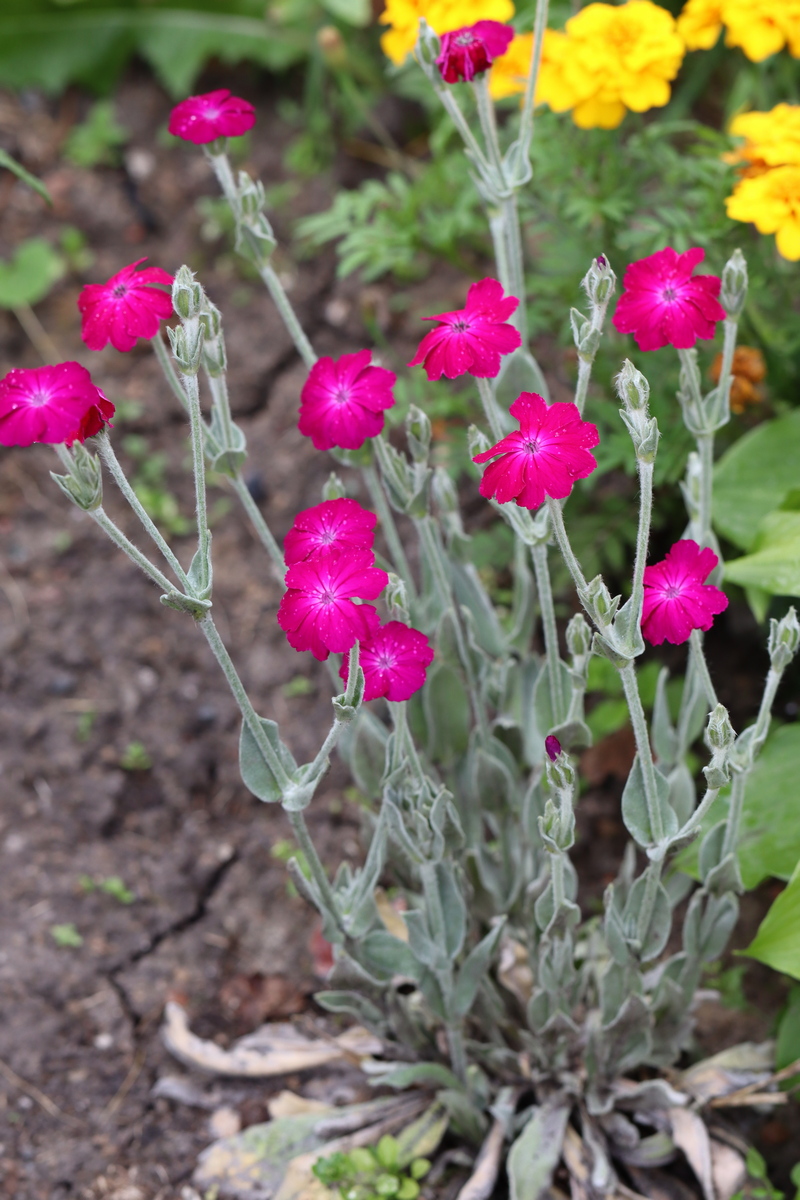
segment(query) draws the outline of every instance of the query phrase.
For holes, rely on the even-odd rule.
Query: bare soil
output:
[[[19,1200],[164,1200],[182,1195],[219,1107],[233,1107],[242,1126],[265,1119],[268,1095],[287,1084],[314,1093],[315,1080],[284,1079],[270,1085],[190,1079],[167,1055],[157,1034],[165,1000],[172,995],[188,1006],[194,1031],[225,1044],[269,1018],[292,1017],[311,1029],[322,1018],[312,1004],[314,915],[289,892],[281,852],[290,830],[280,810],[257,803],[240,782],[237,767],[238,716],[224,682],[192,620],[160,605],[157,592],[84,515],[69,509],[47,473],[58,466],[51,449],[0,451],[0,1194]],[[94,263],[70,272],[36,313],[61,355],[89,365],[96,381],[122,409],[113,436],[126,462],[125,437],[135,433],[168,459],[164,485],[191,514],[184,419],[145,345],[127,355],[87,352],[80,339],[76,298],[82,283],[102,279],[142,256],[171,271],[185,261],[199,271],[211,297],[226,313],[233,405],[249,440],[251,485],[279,539],[299,508],[317,502],[331,463],[297,433],[295,415],[304,372],[266,293],[238,272],[223,242],[202,243],[194,201],[217,190],[201,154],[161,138],[171,102],[147,76],[131,72],[117,93],[118,116],[132,132],[122,166],[81,169],[64,163],[60,147],[90,101],[73,91],[54,103],[34,94],[0,96],[0,143],[43,178],[55,199],[52,211],[5,172],[0,179],[0,252],[6,258],[23,238],[38,233],[56,242],[65,225],[84,231]],[[290,649],[273,618],[279,595],[270,567],[239,511],[214,490],[215,617],[258,710],[277,719],[298,760],[314,755],[328,726],[330,688],[323,669]],[[414,291],[405,316],[389,309],[389,288],[337,283],[332,255],[297,264],[282,250],[277,261],[309,332],[323,354],[369,345],[368,320],[410,345],[415,311],[432,312],[460,281],[446,272]],[[581,810],[580,864],[597,896],[616,865],[623,832],[617,810],[625,746],[608,747]],[[746,1013],[707,1004],[700,1013],[700,1042],[708,1048],[766,1036],[784,994],[776,977],[752,967],[745,976]],[[252,97],[261,115],[244,163],[270,185],[286,179],[281,158],[292,133],[276,115],[275,98],[256,77],[206,77],[198,90],[227,85]],[[347,774],[335,764],[310,813],[311,829],[328,863],[360,857],[358,812],[343,797]],[[734,658],[717,660],[722,700],[753,694],[763,667],[745,615]],[[0,372],[43,361],[12,312],[0,312]],[[330,177],[302,184],[290,206],[291,217],[323,207],[332,187],[357,179],[361,166],[344,158]],[[747,900],[738,944],[746,944],[775,889]],[[135,519],[107,486],[107,510],[137,540]],[[153,1093],[166,1076],[182,1079],[184,1103]],[[772,1121],[771,1147],[786,1147],[790,1126]],[[100,885],[118,877],[130,894],[112,894]],[[63,945],[65,925],[77,931],[81,945]],[[178,536],[173,545],[186,562],[192,547]],[[276,225],[285,246],[289,233],[286,211]],[[554,374],[564,370],[551,347]]]

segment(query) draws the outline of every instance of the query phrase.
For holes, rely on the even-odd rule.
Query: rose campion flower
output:
[[[161,268],[151,267],[137,272],[137,267],[147,259],[143,258],[123,268],[103,284],[90,284],[83,287],[78,299],[78,306],[82,316],[82,337],[89,350],[99,351],[110,341],[114,348],[123,352],[131,351],[138,338],[151,339],[158,333],[160,321],[173,315],[171,292],[162,289],[172,287],[173,277]]]
[[[422,338],[416,354],[408,366],[423,365],[429,380],[438,380],[444,375],[451,379],[466,373],[478,378],[495,378],[500,371],[501,356],[512,352],[521,345],[521,337],[516,328],[506,322],[520,304],[517,298],[504,295],[501,283],[490,277],[470,285],[464,309],[440,314],[422,319],[441,323]]]
[[[514,28],[492,20],[484,20],[441,35],[441,51],[436,61],[444,81],[451,84],[461,81],[470,81],[478,74],[487,70],[495,60],[505,54],[514,36]]]
[[[316,505],[298,513],[293,524],[284,541],[285,559],[287,566],[298,562],[312,560],[334,553],[350,551],[372,551],[377,516],[350,498],[339,498]]]
[[[407,700],[425,684],[427,668],[434,658],[434,652],[425,634],[398,621],[390,621],[372,635],[371,639],[361,644],[359,660],[365,677],[365,702],[381,697],[394,702]],[[340,676],[346,685],[348,677],[348,663],[346,659],[340,670]]]
[[[391,370],[371,365],[371,351],[365,350],[352,354],[345,354],[335,360],[330,357],[322,357],[314,364],[302,389],[298,428],[303,435],[311,438],[316,449],[329,450],[333,448],[358,449],[370,438],[377,436],[385,426],[383,412],[395,404],[392,389],[397,377]]]
[[[220,89],[207,93],[190,97],[178,104],[171,112],[168,127],[171,134],[198,145],[210,143],[221,137],[241,136],[253,127],[256,115],[253,105],[244,99],[232,95],[228,89]]]
[[[99,433],[114,414],[114,405],[92,381],[89,371],[76,362],[65,362],[55,366],[27,369],[12,369],[0,382],[0,444],[7,446],[27,446],[36,442],[71,445]]]
[[[388,582],[387,572],[373,566],[374,556],[368,551],[346,553],[293,564],[286,573],[285,580],[288,589],[282,598],[277,615],[278,624],[286,632],[289,643],[298,651],[310,650],[319,661],[324,661],[330,653],[347,653],[357,640],[367,642],[380,626],[379,616],[373,606],[353,604],[353,598],[376,599]]]
[[[706,630],[711,628],[714,616],[724,611],[728,605],[728,599],[720,589],[704,582],[718,563],[718,556],[709,548],[701,548],[693,539],[683,539],[674,544],[662,562],[646,567],[644,574],[644,595],[641,625],[643,636],[652,644],[657,645],[667,641],[675,645],[687,642],[693,629]]]
[[[558,757],[562,752],[562,748],[559,739],[554,735],[548,735],[545,739],[545,749],[548,756],[551,761],[555,762]]]
[[[484,463],[494,458],[484,473],[480,485],[480,493],[487,498],[495,497],[500,504],[515,500],[518,506],[533,509],[539,507],[547,496],[560,499],[568,496],[576,479],[588,477],[598,464],[590,451],[599,441],[597,426],[582,420],[575,404],[560,402],[548,406],[542,397],[535,393],[522,393],[508,411],[520,422],[520,431],[509,434],[488,450],[474,457],[473,462]]]
[[[613,318],[614,327],[621,333],[632,333],[640,349],[644,351],[654,350],[670,345],[678,349],[692,348],[698,338],[709,339],[714,337],[717,322],[725,318],[725,311],[717,300],[721,286],[721,278],[710,275],[692,275],[695,266],[704,259],[704,251],[700,248],[693,248],[680,255],[669,246],[632,264],[626,270],[623,283],[624,289]]]

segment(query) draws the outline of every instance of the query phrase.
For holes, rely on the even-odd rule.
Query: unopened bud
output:
[[[437,65],[436,60],[440,52],[440,41],[436,33],[427,22],[423,16],[419,20],[418,36],[415,48],[415,56],[423,70],[430,80],[440,87],[442,83],[441,74]]]
[[[589,582],[586,589],[586,598],[597,616],[599,623],[605,626],[612,622],[622,597],[618,596],[612,598],[600,574]]]
[[[460,513],[457,490],[453,479],[444,467],[437,466],[434,471],[432,483],[432,496],[441,514],[450,515]]]
[[[569,790],[573,789],[575,784],[575,771],[568,755],[562,751],[558,739],[550,735],[559,751],[552,758],[549,750],[545,766],[548,785],[553,792]],[[547,743],[551,738],[547,738],[545,744],[547,749]]]
[[[412,404],[409,409],[406,419],[406,433],[410,452],[415,462],[427,462],[432,432],[430,420],[420,408]]]
[[[97,455],[93,454],[80,442],[75,442],[72,448],[72,464],[68,475],[62,476],[51,472],[51,476],[63,492],[83,511],[93,511],[100,507],[102,500],[102,477],[100,461]]]
[[[570,320],[575,346],[579,347],[582,338],[591,326],[590,320],[582,313],[574,307],[570,309]]]
[[[746,300],[748,285],[748,274],[746,261],[741,251],[736,249],[723,269],[720,302],[729,317],[738,317],[742,311]]]
[[[554,735],[548,735],[545,739],[545,750],[551,762],[555,762],[557,758],[562,752],[562,748],[558,738]]]
[[[331,472],[322,490],[323,501],[331,501],[345,497],[346,493],[345,487],[341,479],[335,472]]]
[[[206,341],[220,336],[222,329],[222,318],[220,310],[206,297],[204,310],[200,313],[200,319],[204,327]]]
[[[772,669],[776,671],[783,671],[789,664],[797,652],[800,641],[800,625],[793,605],[780,621],[771,618],[768,646]]]
[[[168,326],[167,331],[176,363],[183,374],[190,375],[196,375],[200,365],[203,343],[203,330],[201,324],[198,322],[187,327],[181,326],[174,329]]]
[[[392,620],[397,620],[409,624],[408,596],[405,582],[395,574],[389,571],[387,586],[383,594]]]
[[[605,255],[600,254],[593,261],[583,281],[583,286],[593,306],[597,308],[604,308],[607,304],[615,289],[616,283],[616,277]]]
[[[202,359],[204,367],[209,376],[216,378],[224,374],[227,368],[227,360],[224,340],[218,337],[210,340],[204,339]]]
[[[492,444],[488,437],[475,425],[471,425],[468,429],[468,447],[470,456],[473,458],[483,453],[490,448]]]
[[[592,637],[592,632],[582,613],[578,612],[569,621],[566,632],[566,640],[570,654],[574,657],[584,657],[590,653]]]
[[[727,709],[721,704],[717,704],[711,713],[709,717],[706,733],[706,743],[712,751],[724,751],[733,745],[735,738],[735,733],[731,724]]]
[[[204,293],[201,285],[196,282],[193,274],[189,267],[184,265],[179,268],[174,277],[172,291],[172,300],[174,309],[183,321],[191,320],[200,316],[201,312],[206,305]]]
[[[316,39],[323,58],[330,66],[340,68],[346,66],[348,57],[346,43],[340,32],[335,26],[326,25],[319,28],[316,35]]]
[[[655,460],[660,434],[656,418],[645,418],[642,411],[631,414],[623,410],[619,411],[631,435],[637,459],[644,463],[651,463]]]
[[[245,216],[238,226],[237,231],[236,248],[238,252],[251,259],[258,268],[267,264],[271,258],[277,243],[271,224],[263,212],[259,212],[251,216]]]
[[[626,359],[621,370],[616,378],[615,382],[619,398],[629,411],[647,410],[650,388],[646,377],[635,367],[631,361]]]
[[[259,215],[266,206],[266,199],[264,187],[260,180],[255,180],[245,171],[239,171],[237,191],[239,203],[242,214],[246,217]]]

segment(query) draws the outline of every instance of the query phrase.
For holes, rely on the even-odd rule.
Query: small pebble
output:
[[[235,1109],[229,1106],[222,1106],[214,1111],[210,1116],[208,1125],[211,1136],[221,1138],[234,1136],[241,1131],[241,1122],[239,1114]]]

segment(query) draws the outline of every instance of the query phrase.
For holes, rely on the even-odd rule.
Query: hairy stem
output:
[[[283,285],[274,269],[270,263],[265,263],[258,266],[258,271],[272,298],[300,356],[309,370],[313,367],[317,360],[317,356],[299,321]]]
[[[187,397],[190,426],[196,506],[196,514],[200,568],[200,584],[197,590],[201,593],[210,587],[210,536],[208,524],[206,496],[204,424],[201,413],[198,380],[196,375],[181,374],[182,383]]]
[[[493,436],[498,441],[504,437],[507,431],[506,426],[507,415],[503,412],[495,397],[489,379],[477,378],[476,380],[485,415]]]
[[[175,369],[173,360],[160,332],[150,341],[159,364],[169,386],[184,408],[187,409],[187,399],[178,374]]]
[[[240,470],[230,481],[231,486],[242,504],[258,537],[276,568],[277,574],[282,583],[286,568],[283,554],[274,536],[269,528],[242,475]]]
[[[563,692],[560,664],[560,653],[546,543],[541,542],[531,547],[531,554],[541,614],[543,635],[545,645],[552,713],[554,724],[558,724],[565,718],[567,705]]]
[[[629,661],[618,669],[629,711],[642,773],[649,822],[654,844],[658,844],[663,840],[664,832],[658,796],[655,769],[646,719],[640,696],[634,663]]]
[[[381,481],[374,467],[370,465],[363,468],[363,476],[372,502],[376,510],[380,523],[396,572],[405,582],[410,600],[416,599],[416,589],[410,567],[401,542],[393,516],[385,495]]]

